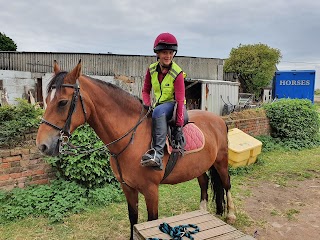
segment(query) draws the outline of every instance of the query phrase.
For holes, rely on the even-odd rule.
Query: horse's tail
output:
[[[216,205],[216,214],[222,215],[224,213],[225,207],[225,198],[224,200],[225,191],[222,185],[222,182],[220,177],[215,167],[213,166],[212,166],[209,171],[209,175],[211,184],[211,187],[213,191],[213,197],[212,201],[215,201]]]

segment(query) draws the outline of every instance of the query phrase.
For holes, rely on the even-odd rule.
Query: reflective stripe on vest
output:
[[[182,71],[182,69],[174,62],[172,62],[171,68],[166,75],[160,84],[158,80],[158,74],[157,70],[156,70],[159,63],[160,62],[157,62],[150,65],[149,68],[150,73],[151,77],[151,82],[156,100],[156,104],[161,103],[159,104],[166,102],[174,101],[174,82],[176,78]]]

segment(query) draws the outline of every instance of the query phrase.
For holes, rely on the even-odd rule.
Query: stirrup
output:
[[[163,168],[162,161],[157,161],[157,157],[156,159],[157,153],[154,148],[151,148],[143,155],[141,161],[141,165],[144,167],[152,167],[156,170],[162,170]]]

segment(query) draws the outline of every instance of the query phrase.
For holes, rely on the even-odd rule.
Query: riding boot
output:
[[[153,167],[156,170],[162,170],[163,168],[162,159],[164,155],[164,149],[166,141],[167,129],[167,122],[166,117],[163,113],[159,118],[152,119],[152,148],[147,151],[142,157],[141,164],[143,166]]]

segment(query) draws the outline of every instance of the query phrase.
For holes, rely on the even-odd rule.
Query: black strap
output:
[[[164,181],[165,178],[167,178],[174,168],[178,159],[180,154],[178,153],[180,153],[177,149],[173,149],[172,152],[169,157],[168,162],[166,166],[164,175],[161,181],[161,182]]]

